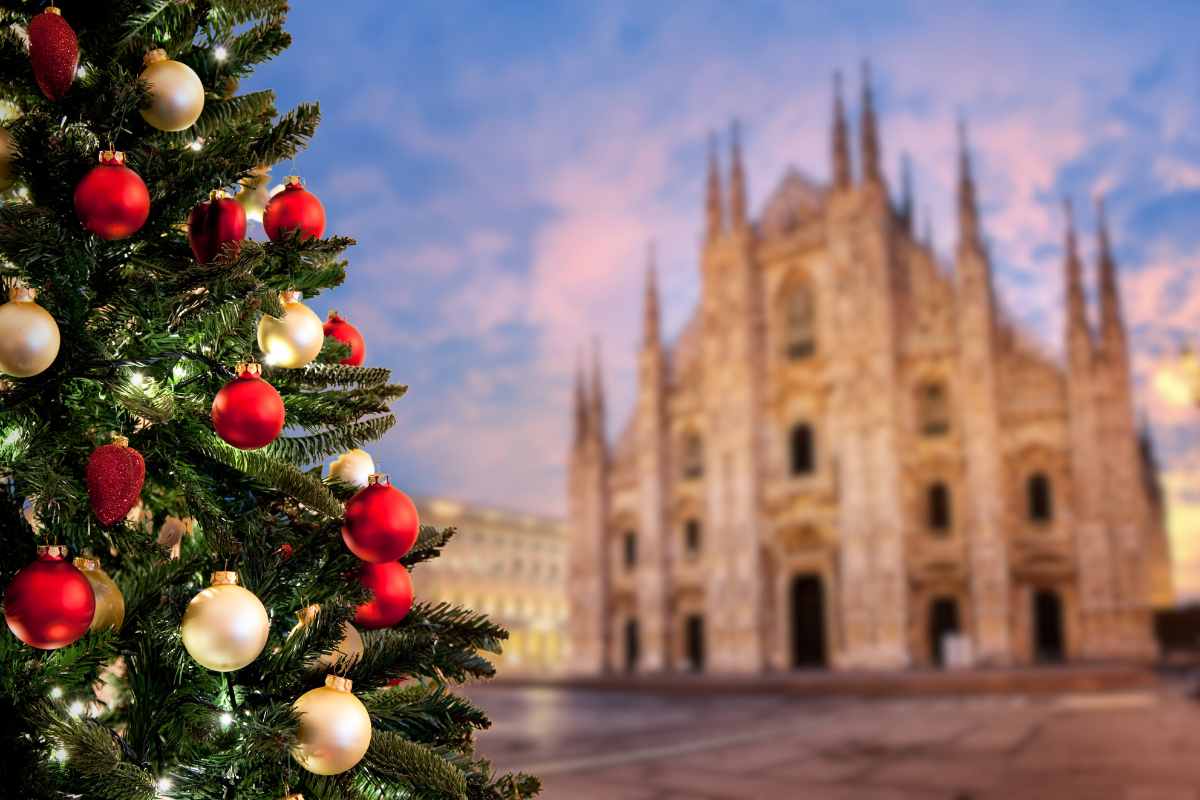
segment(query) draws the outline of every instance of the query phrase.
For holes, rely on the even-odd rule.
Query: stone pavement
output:
[[[548,800],[1200,800],[1200,706],[1185,696],[1182,686],[1091,694],[863,700],[754,696],[688,696],[558,688],[470,688],[469,695],[491,715],[496,727],[480,736],[480,751],[503,769],[521,769],[542,776]]]

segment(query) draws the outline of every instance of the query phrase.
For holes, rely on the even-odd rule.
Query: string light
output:
[[[222,729],[228,729],[234,720],[233,715],[228,712],[223,712],[219,717],[219,723]]]
[[[131,375],[129,380],[131,385],[139,388],[145,385],[146,379],[144,375],[140,372],[135,371]]]
[[[49,695],[51,699],[58,699],[62,698],[64,692],[62,688],[57,685],[50,690]]]
[[[77,69],[77,78],[81,79],[85,78],[87,74],[87,70],[86,66],[80,64]]]
[[[199,152],[203,147],[204,141],[203,137],[196,137],[188,146],[191,150],[195,152]]]
[[[156,790],[161,793],[170,791],[173,787],[173,781],[167,777],[161,777],[156,782]]]
[[[69,713],[74,717],[78,717],[82,715],[85,709],[84,703],[80,700],[74,700],[68,708]]]
[[[213,49],[214,58],[219,62],[225,61],[228,56],[228,51],[223,45],[219,45]]]
[[[67,751],[63,748],[60,747],[53,751],[53,759],[60,763],[64,763],[67,759]]]

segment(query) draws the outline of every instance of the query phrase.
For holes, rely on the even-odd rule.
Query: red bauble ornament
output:
[[[197,262],[207,264],[220,254],[224,245],[232,243],[232,254],[236,255],[246,234],[247,220],[244,207],[225,193],[218,191],[212,193],[209,200],[196,205],[189,217],[188,230],[189,242]]]
[[[360,366],[364,363],[365,355],[365,340],[356,327],[339,316],[336,311],[331,311],[327,320],[324,325],[324,333],[326,337],[333,337],[350,347],[350,352],[348,356],[338,362],[345,365]]]
[[[289,176],[284,180],[285,188],[269,200],[263,215],[263,226],[269,238],[273,241],[278,241],[292,231],[299,230],[301,239],[320,238],[323,234],[325,227],[325,213],[321,202],[312,194],[305,189],[299,177]]]
[[[28,28],[30,58],[35,79],[43,94],[52,101],[58,101],[66,94],[75,79],[78,66],[79,50],[76,34],[57,8],[52,6],[31,19]]]
[[[410,612],[413,602],[413,589],[408,570],[401,564],[395,561],[376,564],[371,563],[363,564],[358,575],[360,583],[375,594],[371,600],[358,607],[353,623],[363,629],[372,630],[389,627],[401,621]]]
[[[216,395],[212,405],[211,414],[214,427],[218,435],[229,444],[240,449],[254,449],[262,447],[275,440],[284,428],[285,410],[282,399],[273,386],[261,378],[261,367],[257,364],[238,364],[238,377],[224,386]]]
[[[420,524],[416,507],[406,494],[385,482],[386,476],[375,474],[369,476],[367,486],[357,492],[346,504],[342,535],[347,548],[361,560],[373,563],[394,561],[408,552],[416,541]]]
[[[39,649],[52,650],[67,646],[82,637],[88,630],[95,613],[95,596],[91,585],[82,572],[66,560],[67,550],[62,545],[39,546],[37,560],[18,572],[9,585],[4,596],[5,618],[12,633],[28,645]]]
[[[146,186],[138,174],[124,164],[125,158],[122,152],[109,150],[99,153],[100,164],[87,173],[77,186],[74,195],[74,204],[77,216],[85,228],[105,240],[117,240],[127,238],[140,230],[148,218],[150,207],[150,197]]]
[[[123,436],[116,436],[112,443],[95,448],[86,465],[86,482],[92,508],[102,525],[109,526],[123,519],[138,501],[145,477],[145,463],[142,455],[128,444],[128,439]]]

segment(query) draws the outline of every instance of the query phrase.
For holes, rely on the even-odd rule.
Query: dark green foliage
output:
[[[329,340],[315,364],[299,370],[267,369],[264,375],[284,396],[287,434],[260,451],[238,451],[215,436],[208,416],[213,395],[234,376],[235,363],[257,357],[255,330],[261,314],[281,314],[279,291],[296,287],[308,298],[343,282],[350,238],[243,243],[204,266],[195,263],[180,223],[213,188],[233,189],[257,167],[288,160],[306,145],[320,119],[316,104],[279,114],[271,91],[237,94],[237,81],[289,46],[285,0],[63,0],[59,6],[79,37],[84,72],[61,103],[49,103],[35,86],[21,30],[44,6],[42,0],[0,1],[0,96],[16,114],[6,124],[17,145],[17,186],[0,196],[0,280],[27,282],[59,324],[63,344],[54,366],[31,379],[0,380],[0,587],[35,557],[35,545],[52,541],[98,556],[125,593],[126,617],[121,631],[89,635],[57,652],[34,651],[6,632],[0,636],[0,797],[34,800],[275,800],[291,790],[316,800],[511,799],[536,795],[538,782],[527,775],[497,776],[473,751],[472,736],[490,723],[482,711],[452,692],[453,684],[493,674],[486,653],[498,653],[507,633],[480,614],[445,604],[420,603],[393,629],[365,632],[366,656],[354,663],[336,663],[371,713],[375,731],[370,751],[358,768],[327,779],[307,774],[290,756],[297,729],[291,702],[324,680],[314,658],[335,651],[345,623],[368,594],[352,577],[359,563],[340,542],[343,505],[356,489],[322,479],[320,465],[340,452],[380,439],[395,423],[389,407],[406,392],[385,369],[340,366],[347,347]],[[186,605],[216,569],[234,569],[271,612],[271,634],[263,655],[237,673],[219,674],[195,664],[183,648],[178,627]],[[104,242],[82,231],[72,206],[75,186],[109,144],[124,152],[151,192],[151,214],[143,230],[125,241]],[[145,458],[147,475],[139,517],[104,529],[91,513],[83,471],[91,451],[120,431]],[[138,111],[148,88],[137,80],[144,53],[157,46],[194,68],[207,89],[204,114],[188,132],[162,133],[147,127]],[[403,564],[411,569],[441,554],[455,532],[425,527]],[[322,609],[307,625],[296,627],[296,613],[316,602]],[[189,528],[174,552],[159,534],[185,527]]]

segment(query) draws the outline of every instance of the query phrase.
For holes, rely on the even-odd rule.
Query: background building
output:
[[[1117,274],[1101,209],[1098,237],[1098,325],[1092,325],[1070,214],[1066,223],[1064,359],[1051,358],[1012,322],[995,293],[964,134],[959,158],[957,246],[951,269],[913,229],[913,199],[907,178],[895,202],[885,182],[869,80],[863,79],[856,176],[840,89],[835,91],[831,137],[832,185],[819,185],[794,170],[786,173],[757,219],[751,219],[736,126],[727,177],[721,176],[714,147],[708,176],[700,306],[672,348],[662,342],[653,264],[648,274],[634,416],[610,449],[598,363],[589,386],[579,377],[569,483],[572,663],[575,671],[693,669],[747,672],[812,665],[887,669],[943,662],[946,636],[962,636],[970,663],[1003,665],[1066,659],[1153,658],[1152,602],[1170,595],[1169,556],[1153,456],[1137,428]]]
[[[447,601],[485,613],[508,629],[511,635],[496,663],[499,675],[551,675],[563,669],[566,637],[566,549],[565,524],[558,519],[480,507],[442,498],[420,498],[416,500],[422,523],[439,527],[455,527],[459,531],[445,551],[447,557],[425,563],[412,574],[417,598],[425,602]]]

